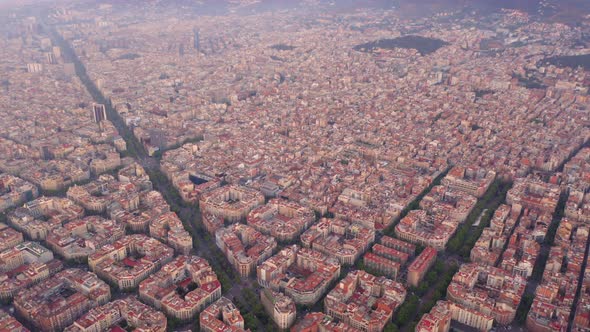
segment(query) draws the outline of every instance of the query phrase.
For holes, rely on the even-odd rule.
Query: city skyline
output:
[[[461,0],[376,0],[80,1],[63,0],[40,2],[0,2],[0,259],[0,331],[287,331],[298,332],[485,331],[582,332],[590,329],[590,3],[576,0],[465,1]]]

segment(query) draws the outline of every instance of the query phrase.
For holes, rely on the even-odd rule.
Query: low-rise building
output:
[[[410,257],[407,253],[399,251],[395,249],[384,246],[380,244],[374,244],[371,251],[375,254],[397,262],[401,265],[405,265],[409,258]]]
[[[478,265],[476,264],[463,264],[460,269],[455,275],[447,290],[447,299],[452,302],[492,317],[494,321],[501,325],[508,325],[514,320],[517,310],[526,287],[526,279],[519,276],[513,276],[507,272],[499,268]],[[470,325],[473,327],[478,328],[477,326]]]
[[[258,282],[261,286],[272,289],[276,291],[282,291],[293,298],[296,303],[310,305],[315,303],[326,293],[331,282],[337,279],[340,273],[340,263],[335,259],[327,256],[318,251],[307,248],[300,248],[295,244],[284,249],[257,267],[257,274]]]
[[[84,185],[78,186],[76,185],[69,188],[67,192],[67,197],[88,210],[101,213],[105,212],[110,213],[115,210],[120,209],[124,209],[128,211],[136,210],[139,206],[140,202],[140,187],[132,183],[119,182],[111,175],[101,175],[98,179]]]
[[[96,251],[96,250],[121,238],[125,235],[125,226],[113,220],[105,219],[99,216],[91,216],[72,221],[60,227],[56,227],[50,230],[46,238],[47,246],[56,253],[67,260],[86,260],[88,256]]]
[[[544,240],[552,220],[551,214],[534,209],[525,209],[520,217],[518,224],[508,240],[506,250],[503,252],[498,266],[512,275],[528,278],[531,276],[538,257],[541,252],[541,244]]]
[[[33,200],[39,196],[39,192],[36,186],[29,182],[14,176],[7,174],[0,174],[0,212],[13,207],[19,206],[24,203]]]
[[[423,315],[415,329],[415,332],[446,332],[450,330],[452,315],[451,310],[448,309],[448,305],[445,305],[444,302],[439,301],[430,311],[430,312]]]
[[[166,314],[179,320],[186,321],[192,319],[208,305],[221,297],[221,285],[215,273],[205,259],[195,256],[178,256],[169,263],[165,265],[157,272],[142,282],[139,287],[139,294],[141,299],[159,309],[163,310]]]
[[[96,307],[108,303],[111,295],[109,286],[92,273],[77,269],[67,269],[44,281],[22,291],[14,298],[14,306],[17,313],[31,324],[42,331],[55,332],[61,331],[71,324],[89,310]]]
[[[151,219],[149,226],[149,232],[151,236],[166,243],[174,249],[178,253],[186,255],[190,253],[190,251],[193,247],[193,243],[191,235],[185,229],[182,222],[174,212],[168,212]]]
[[[208,307],[202,312],[201,311],[199,322],[201,331],[208,332],[221,332],[225,331],[238,332],[246,332],[251,330],[244,330],[244,320],[238,309],[230,300],[225,297],[222,297]]]
[[[44,197],[44,196],[24,204],[23,207],[15,209],[8,217],[9,223],[16,229],[22,232],[33,240],[44,240],[51,229],[62,226],[66,222],[82,218],[84,215],[84,209],[76,204],[71,199],[56,197]]]
[[[263,204],[265,200],[264,195],[256,190],[241,186],[231,185],[229,186],[221,187],[213,190],[202,195],[199,203],[201,210],[223,218],[231,222],[236,222],[246,218],[249,212],[258,206]]]
[[[225,226],[225,222],[224,218],[208,212],[202,211],[202,222],[205,228],[209,233],[214,234],[219,229]]]
[[[585,222],[562,218],[555,235],[554,244],[551,248],[544,268],[543,277],[535,292],[535,297],[527,316],[526,324],[527,330],[534,332],[559,331],[565,331],[569,328],[572,311],[576,309],[577,323],[572,324],[572,328],[580,323],[579,327],[584,326],[582,308],[579,303],[588,303],[588,294],[583,290],[579,295],[578,308],[573,308],[581,275],[585,276],[586,271],[582,269],[584,262],[584,253],[586,249],[589,232],[588,226]],[[586,287],[583,282],[582,288]],[[571,329],[575,331],[576,327]]]
[[[132,289],[138,286],[140,282],[147,278],[147,277],[173,258],[173,249],[163,244],[157,240],[144,235],[129,235],[111,244],[106,245],[88,257],[88,264],[92,271],[122,290]]]
[[[294,301],[288,296],[276,291],[269,289],[263,289],[260,293],[261,301],[267,312],[279,327],[281,329],[287,329],[295,322],[296,316],[296,307]]]
[[[382,331],[389,321],[390,322],[394,312],[404,301],[406,297],[406,290],[401,283],[382,277],[376,277],[362,270],[357,270],[349,273],[333,290],[329,292],[324,301],[326,314],[330,316],[338,319],[351,326],[359,331],[374,332]]]
[[[61,261],[53,259],[53,253],[37,243],[31,242],[24,242],[11,249],[6,250],[0,253],[0,300],[7,301],[13,298],[19,291],[48,278],[63,269],[63,265]]]
[[[432,188],[430,192],[424,196],[420,202],[419,206],[430,214],[441,214],[447,216],[450,222],[462,223],[464,221],[475,206],[477,202],[477,198],[462,191],[451,189],[444,186],[440,185]]]
[[[431,214],[424,210],[412,210],[396,225],[395,230],[396,235],[401,239],[415,244],[419,244],[425,246],[430,246],[439,250],[443,250],[453,234],[457,230],[458,223],[451,221],[447,215],[440,213]]]
[[[310,209],[293,202],[287,200],[275,198],[271,200],[266,204],[258,207],[251,211],[247,217],[247,223],[251,226],[264,234],[272,236],[279,241],[292,241],[313,223],[315,216],[314,212]]]
[[[0,252],[4,251],[8,249],[12,248],[18,244],[23,242],[24,240],[22,233],[15,230],[3,223],[0,223]]]
[[[375,230],[367,228],[359,224],[353,223],[340,219],[332,219],[324,218],[301,235],[301,242],[303,246],[314,249],[339,260],[341,264],[352,265],[368,248],[375,239]]]
[[[485,228],[469,254],[472,262],[478,263],[483,265],[494,266],[499,260],[513,230],[517,223],[521,211],[513,211],[510,206],[503,204],[496,209],[490,222],[490,226]]]
[[[2,331],[13,332],[28,332],[30,331],[26,328],[17,320],[4,311],[0,309],[0,330]]]
[[[555,211],[561,194],[561,189],[556,185],[547,183],[530,178],[520,178],[515,180],[513,186],[508,192],[506,198],[506,202],[514,207],[519,209],[524,208],[534,209],[551,214]]]
[[[430,247],[426,247],[421,254],[417,256],[415,260],[410,264],[408,268],[407,279],[408,284],[412,286],[417,287],[437,258],[437,252],[434,248]]]
[[[320,312],[312,312],[307,314],[294,326],[289,330],[292,332],[319,332],[317,331],[326,332],[358,332],[359,330],[341,321],[337,320],[330,316]]]
[[[407,253],[410,257],[415,255],[416,246],[415,245],[392,237],[386,236],[382,236],[380,242],[383,246],[397,250],[401,252]]]
[[[363,261],[364,265],[369,269],[378,273],[386,276],[391,278],[395,280],[400,272],[401,265],[400,263],[378,255],[371,252],[369,252],[364,255]]]
[[[422,316],[422,318],[416,327],[416,332],[448,332],[450,329],[449,315],[452,320],[471,327],[480,331],[489,331],[493,328],[494,319],[489,315],[459,304],[448,301],[438,301],[435,307],[432,308],[430,312]]]
[[[135,331],[166,332],[167,322],[164,314],[142,303],[133,296],[125,298],[113,301],[99,307],[94,308],[89,311],[64,330],[64,332],[96,332],[119,331],[124,331],[123,327],[131,328]]]
[[[496,175],[494,171],[489,170],[479,167],[467,167],[458,165],[453,167],[442,180],[441,184],[451,189],[461,191],[476,197],[481,198],[495,179]]]
[[[217,230],[215,234],[216,240],[216,244],[222,251],[237,271],[244,277],[249,276],[256,271],[256,267],[266,259],[271,256],[273,251],[276,247],[277,243],[275,239],[269,236],[264,235],[253,228],[249,226],[241,224],[234,224],[227,227]]]
[[[571,190],[569,194],[565,209],[565,216],[573,220],[577,221],[586,222],[590,222],[590,193],[584,193],[583,191],[575,190]]]

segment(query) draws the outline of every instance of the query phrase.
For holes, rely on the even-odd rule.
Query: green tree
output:
[[[384,329],[384,332],[398,332],[399,330],[398,326],[391,322],[387,324]]]
[[[403,326],[410,322],[413,318],[416,313],[418,306],[419,302],[419,298],[415,295],[410,295],[410,297],[403,303],[398,312],[395,318],[395,323],[399,326]]]
[[[244,315],[243,316],[244,322],[246,329],[250,328],[253,332],[254,331],[258,330],[258,321],[256,317],[251,313],[250,312]]]

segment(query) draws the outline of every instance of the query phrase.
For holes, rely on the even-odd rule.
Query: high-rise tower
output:
[[[198,51],[200,51],[200,40],[199,31],[197,28],[193,28],[194,37],[193,35],[194,40],[193,41],[194,45],[194,49]]]
[[[94,122],[99,123],[104,120],[107,120],[107,117],[105,105],[101,104],[93,104],[93,110],[92,114]]]

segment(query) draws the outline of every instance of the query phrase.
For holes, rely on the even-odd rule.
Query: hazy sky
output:
[[[57,2],[54,0],[0,0],[0,6],[6,7],[8,6],[29,4],[42,3],[53,2]]]

